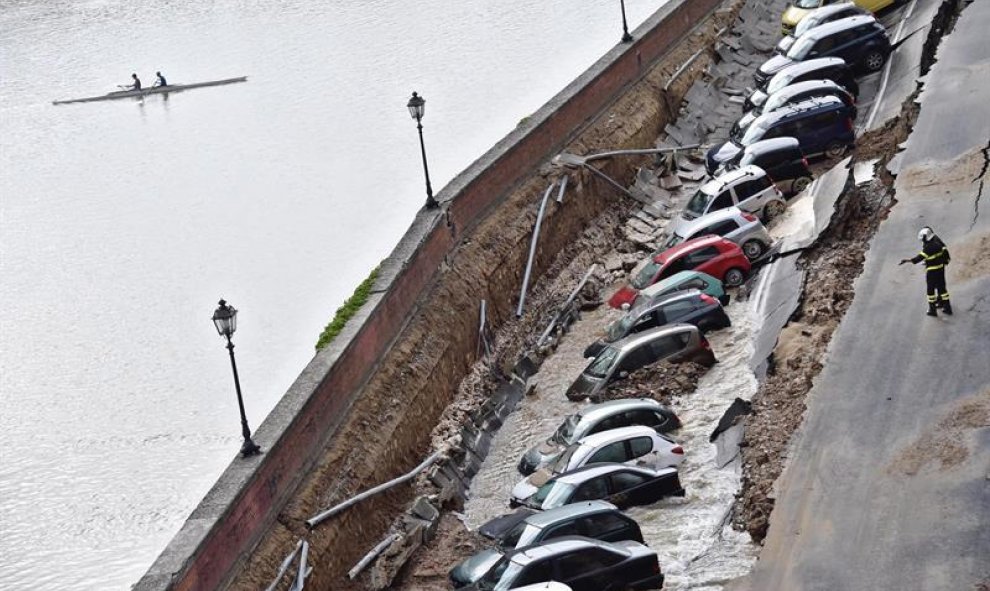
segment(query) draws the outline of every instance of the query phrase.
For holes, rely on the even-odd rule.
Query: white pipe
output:
[[[282,579],[292,561],[300,550],[303,544],[303,540],[299,540],[291,553],[286,556],[281,565],[274,580],[266,589],[266,591],[274,591]]]
[[[391,544],[402,536],[395,534],[391,534],[373,548],[348,572],[348,577],[353,580],[363,569],[387,548]]]
[[[544,193],[538,213],[530,246],[528,261],[526,266],[516,314],[518,318],[522,316],[529,281],[542,221],[546,206],[547,201],[554,187],[555,183],[551,183]]]
[[[559,204],[562,203],[566,188],[568,183],[569,177],[566,175],[564,175],[561,180],[560,187],[555,201]]]
[[[537,346],[541,346],[546,339],[552,332],[555,327],[559,322],[563,314],[592,275],[597,265],[593,263],[575,289],[571,293],[558,312],[554,319],[541,335],[537,342]]]

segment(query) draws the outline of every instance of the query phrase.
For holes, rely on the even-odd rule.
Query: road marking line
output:
[[[862,130],[867,132],[872,125],[880,107],[889,80],[890,72],[892,68],[893,59],[889,59],[885,68],[880,87],[874,100],[870,114]],[[900,39],[905,25],[909,18],[912,16],[918,0],[913,0],[901,21],[894,38],[892,45],[896,45]]]

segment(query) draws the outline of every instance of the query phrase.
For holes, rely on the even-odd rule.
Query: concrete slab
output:
[[[767,361],[776,345],[780,332],[787,323],[799,304],[804,280],[805,272],[797,267],[798,255],[778,259],[762,269],[754,289],[750,297],[755,302],[754,307],[759,328],[754,338],[754,350],[749,364],[760,381],[766,377]]]
[[[780,250],[782,254],[786,254],[809,247],[827,227],[835,210],[835,205],[845,186],[849,175],[849,164],[852,157],[847,157],[816,179],[806,190],[810,200],[810,211],[802,209],[806,214],[810,214],[811,220],[802,219],[796,222],[797,226],[792,234],[783,238],[781,242]],[[808,208],[808,202],[801,202],[801,208]]]

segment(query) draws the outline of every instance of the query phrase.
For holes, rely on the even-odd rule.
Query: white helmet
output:
[[[918,234],[918,239],[924,242],[930,240],[934,236],[934,232],[931,228],[926,226],[921,229]]]

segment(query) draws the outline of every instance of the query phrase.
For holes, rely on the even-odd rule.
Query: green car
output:
[[[729,301],[729,295],[725,293],[722,282],[706,273],[695,271],[681,271],[663,280],[640,291],[632,305],[634,307],[677,291],[692,289],[697,289],[719,300],[722,305],[726,305]]]

